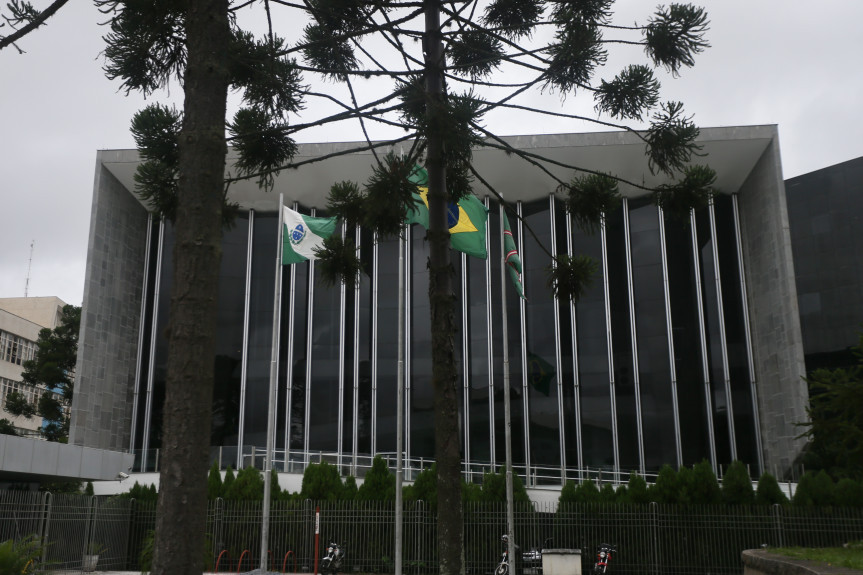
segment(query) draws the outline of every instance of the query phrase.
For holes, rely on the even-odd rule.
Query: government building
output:
[[[458,332],[456,337],[461,405],[459,432],[466,477],[504,465],[503,286],[505,293],[512,407],[513,466],[528,486],[557,485],[587,470],[625,481],[632,471],[653,475],[664,464],[689,466],[706,458],[719,473],[734,459],[747,463],[754,478],[764,471],[787,477],[803,447],[796,424],[806,420],[806,367],[785,188],[776,126],[702,128],[700,140],[705,156],[693,159],[717,170],[714,203],[682,220],[661,212],[643,189],[667,182],[666,176],[650,174],[642,140],[626,132],[516,136],[503,139],[536,158],[545,170],[495,148],[475,150],[475,169],[522,217],[509,219],[523,264],[524,299],[519,298],[508,278],[501,284],[500,212],[496,197],[477,180],[474,193],[488,207],[487,260],[453,252]],[[280,320],[274,467],[299,473],[309,461],[339,463],[343,473],[362,474],[375,453],[394,457],[397,433],[398,239],[380,241],[362,229],[341,230],[357,242],[365,270],[355,290],[323,285],[313,262],[276,267],[279,201],[305,214],[323,215],[330,186],[345,179],[364,184],[375,158],[370,152],[352,152],[360,143],[301,144],[295,161],[328,158],[278,175],[274,191],[265,194],[251,182],[231,185],[229,199],[240,204],[240,215],[223,235],[213,405],[212,450],[212,460],[237,468],[261,463],[265,449],[274,315]],[[106,150],[97,157],[70,444],[135,453],[135,471],[158,470],[167,352],[165,334],[172,283],[173,226],[149,214],[134,192],[133,177],[140,158],[135,150]],[[434,457],[426,230],[414,224],[406,233],[406,302],[405,461],[408,480]],[[579,175],[572,166],[610,173],[638,185],[621,184],[622,203],[593,234],[580,229],[566,212],[556,185]],[[589,254],[600,267],[579,303],[556,301],[546,283],[552,254]],[[276,273],[282,275],[281,299],[275,302]]]

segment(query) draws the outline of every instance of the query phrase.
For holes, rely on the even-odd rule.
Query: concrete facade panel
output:
[[[84,297],[82,308],[82,330],[79,342],[77,375],[71,417],[70,444],[114,450],[129,449],[139,316],[142,290],[147,224],[147,212],[132,194],[103,167],[101,159],[97,159]],[[120,419],[105,426],[106,416],[110,419]]]
[[[753,342],[753,350],[765,466],[769,471],[783,473],[802,451],[805,441],[797,438],[800,432],[796,424],[806,420],[805,408],[808,403],[808,392],[805,380],[805,368],[786,203],[779,151],[778,136],[775,136],[739,192],[741,228]]]

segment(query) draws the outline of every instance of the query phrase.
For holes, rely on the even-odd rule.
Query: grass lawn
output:
[[[835,548],[803,548],[799,547],[787,548],[769,548],[770,552],[798,559],[804,559],[823,562],[830,565],[863,570],[863,542],[849,543],[847,547]]]

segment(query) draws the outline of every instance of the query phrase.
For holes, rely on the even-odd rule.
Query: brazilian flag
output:
[[[448,221],[452,248],[472,256],[483,259],[487,258],[486,244],[485,240],[486,232],[487,211],[484,205],[473,195],[462,197],[458,202],[450,202],[448,209]],[[414,195],[419,202],[407,214],[406,223],[411,224],[418,223],[428,228],[428,175],[426,170],[417,165],[409,177],[409,181],[418,185],[419,193]]]

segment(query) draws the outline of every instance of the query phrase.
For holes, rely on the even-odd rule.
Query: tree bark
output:
[[[189,0],[186,24],[188,58],[184,78],[184,116],[179,145],[178,205],[175,222],[174,277],[168,327],[168,356],[159,498],[152,574],[199,575],[203,572],[207,504],[206,491],[211,423],[218,282],[220,261],[224,175],[226,157],[225,124],[228,81],[226,67],[229,33],[227,0]]]
[[[464,575],[463,534],[457,381],[454,342],[455,327],[454,312],[453,273],[447,212],[449,197],[446,187],[446,163],[444,158],[442,137],[438,131],[440,124],[436,119],[442,109],[444,92],[443,79],[444,57],[438,0],[427,0],[425,4],[425,39],[426,111],[430,128],[427,138],[427,170],[429,177],[429,217],[428,236],[430,248],[429,263],[430,280],[429,293],[431,315],[432,379],[434,393],[435,455],[437,466],[437,499],[439,574],[444,575]]]

